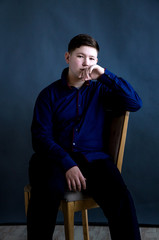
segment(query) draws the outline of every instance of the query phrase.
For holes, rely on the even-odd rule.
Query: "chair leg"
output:
[[[27,217],[28,204],[28,193],[26,192],[24,192],[24,196],[25,210],[25,214]]]
[[[83,232],[84,240],[89,240],[89,236],[88,221],[88,214],[87,209],[83,210],[82,211],[82,218]]]
[[[24,188],[24,197],[25,209],[25,213],[27,217],[28,206],[31,195],[31,189],[30,185],[26,185]]]
[[[62,204],[62,209],[64,216],[64,221],[65,235],[65,239],[68,240],[74,240],[74,202],[66,202]]]

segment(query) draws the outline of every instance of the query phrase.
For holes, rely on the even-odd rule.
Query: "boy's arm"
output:
[[[142,104],[142,101],[136,92],[131,85],[131,84],[122,78],[118,77],[114,74],[109,71],[110,70],[105,69],[98,65],[94,65],[86,69],[83,73],[83,77],[84,81],[97,79],[100,82],[105,86],[102,93],[105,96],[110,97],[109,100],[114,107],[116,108],[120,108],[124,110],[131,111],[136,111],[141,108]]]
[[[105,90],[108,94],[109,97],[110,95],[110,99],[112,102],[112,106],[114,106],[114,108],[120,109],[122,110],[134,112],[140,109],[142,105],[142,101],[138,94],[137,93],[131,85],[131,84],[122,78],[118,77],[114,74],[109,71],[110,70],[105,69],[105,73],[101,75],[99,79],[98,80],[105,85]],[[104,90],[103,93],[104,95]]]
[[[53,114],[52,111],[49,97],[47,93],[43,92],[44,93],[41,93],[37,99],[34,109],[34,113],[33,118],[31,129],[32,135],[32,143],[34,151],[45,157],[46,155],[46,159],[53,161],[57,164],[61,165],[65,172],[69,169],[74,166],[76,166],[76,164],[67,152],[60,146],[55,142],[53,134],[53,123],[52,118]]]

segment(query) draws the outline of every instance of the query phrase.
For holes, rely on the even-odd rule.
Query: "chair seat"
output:
[[[76,191],[71,191],[67,190],[64,195],[63,200],[68,201],[66,202],[77,201],[82,200],[90,198],[90,197],[86,192],[80,191],[82,192]],[[31,191],[31,187],[30,184],[27,184],[24,189],[24,192],[28,193],[29,195]],[[30,196],[29,197],[30,199]]]
[[[84,192],[74,191],[66,191],[64,195],[64,200],[66,200],[68,202],[76,201],[83,200],[91,197],[89,196],[88,195],[88,194]]]

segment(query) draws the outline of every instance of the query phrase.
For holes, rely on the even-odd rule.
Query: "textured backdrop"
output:
[[[143,107],[139,112],[130,114],[129,126],[122,174],[134,198],[140,224],[159,224],[159,218],[159,149],[158,145],[159,129],[158,125],[159,119],[159,30],[159,1],[155,0],[100,0],[96,1],[92,0],[44,0],[25,0],[21,1],[11,0],[0,0],[0,107],[1,111],[0,118],[0,223],[25,223],[23,192],[23,187],[28,181],[27,171],[29,159],[32,153],[30,127],[34,103],[38,93],[47,85],[60,78],[61,70],[65,67],[64,54],[67,49],[67,43],[73,36],[82,33],[88,33],[98,40],[101,48],[99,56],[99,64],[126,79],[132,84],[143,100]],[[90,221],[94,222],[105,223],[105,219],[99,209],[90,213]],[[63,218],[59,214],[58,222]],[[77,221],[80,216],[76,215]]]

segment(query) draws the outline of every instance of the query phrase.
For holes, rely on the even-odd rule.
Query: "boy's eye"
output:
[[[83,58],[83,56],[82,55],[78,55],[78,58]]]
[[[92,61],[96,59],[92,58],[90,58],[91,61],[92,59]]]

